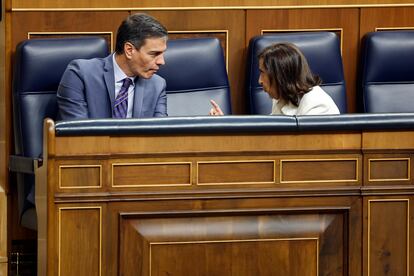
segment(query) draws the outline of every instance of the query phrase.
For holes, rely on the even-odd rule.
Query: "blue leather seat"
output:
[[[68,64],[71,60],[81,58],[105,57],[109,54],[106,40],[99,37],[81,38],[37,39],[24,41],[17,45],[14,63],[13,88],[13,115],[15,150],[15,155],[10,157],[10,170],[18,172],[17,177],[19,209],[21,224],[32,229],[36,229],[36,217],[34,211],[34,161],[42,158],[43,119],[47,117],[55,119],[57,114],[56,92],[62,75]]]
[[[304,54],[313,73],[320,76],[322,80],[322,88],[333,98],[341,113],[347,113],[346,93],[339,39],[333,32],[295,32],[293,33],[284,33],[271,35],[257,36],[251,39],[249,45],[246,80],[247,80],[246,87],[249,107],[248,108],[251,114],[270,114],[272,105],[271,99],[258,83],[259,75],[257,55],[266,47],[273,43],[288,42],[295,44]]]
[[[167,46],[167,50],[165,54],[165,65],[160,68],[158,74],[166,79],[167,87],[167,100],[168,98],[167,111],[169,116],[183,116],[208,115],[211,107],[210,103],[210,99],[215,100],[221,107],[225,115],[231,113],[230,91],[223,51],[220,42],[217,38],[193,38],[189,39],[181,39],[169,40]]]
[[[362,93],[363,108],[364,112],[374,113],[389,112],[414,112],[414,31],[384,31],[380,32],[373,32],[366,34],[363,40],[361,54],[361,80],[360,93]]]

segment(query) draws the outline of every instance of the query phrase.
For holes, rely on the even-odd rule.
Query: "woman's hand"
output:
[[[214,116],[220,116],[224,115],[224,114],[220,107],[214,100],[210,100],[211,103],[213,107],[211,109],[209,113],[209,115]]]

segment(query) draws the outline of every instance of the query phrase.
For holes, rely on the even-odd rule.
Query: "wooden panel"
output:
[[[7,167],[6,158],[8,159],[9,146],[7,142],[11,131],[10,126],[10,101],[9,103],[10,95],[6,87],[6,72],[7,74],[6,65],[6,57],[8,58],[6,50],[6,36],[5,11],[5,1],[1,1],[0,6],[2,7],[1,11],[1,15],[3,20],[0,21],[0,131],[0,164],[2,164],[0,167],[0,190],[2,189],[8,193],[7,174]],[[2,245],[0,241],[0,247]]]
[[[204,11],[196,10],[190,11],[151,11],[148,13],[154,16],[165,25],[169,32],[177,33],[195,31],[196,33],[209,32],[226,31],[228,36],[228,43],[224,49],[225,54],[228,61],[228,73],[231,90],[232,110],[233,114],[241,114],[245,112],[245,93],[244,89],[245,59],[245,51],[244,47],[245,41],[245,12],[241,10],[206,10]],[[206,105],[206,116],[209,111],[209,102]]]
[[[187,186],[191,185],[192,173],[191,163],[188,162],[184,163],[116,163],[112,164],[112,187],[140,187],[145,186],[149,187],[158,186]]]
[[[401,150],[414,149],[414,131],[391,131],[385,132],[373,131],[371,132],[364,132],[362,135],[362,146],[364,150],[377,150],[386,149]]]
[[[193,136],[189,135],[182,136],[178,139],[175,137],[153,136],[129,137],[112,137],[110,141],[110,148],[113,153],[126,153],[130,152],[139,153],[177,153],[196,152],[200,153],[205,152],[267,152],[267,154],[277,151],[297,151],[314,150],[346,149],[353,150],[360,149],[361,142],[361,138],[360,134],[342,134],[323,133],[302,135],[284,134],[276,134],[268,133],[265,135],[256,136],[241,134],[236,136],[228,135],[222,135],[218,140],[216,135]],[[83,148],[72,146],[70,149],[60,145],[66,145],[70,142],[72,137],[57,137],[56,154],[66,154],[69,150],[71,154],[82,153]],[[96,144],[94,150],[98,151],[100,146]],[[92,152],[92,149],[87,150]]]
[[[323,1],[317,0],[308,0],[299,2],[294,0],[280,0],[275,3],[275,1],[269,0],[257,0],[253,1],[249,0],[195,0],[167,1],[157,0],[153,1],[149,0],[144,0],[133,4],[129,1],[125,0],[118,0],[114,1],[106,0],[94,0],[84,1],[80,0],[66,1],[42,0],[12,0],[12,6],[14,9],[19,8],[99,8],[118,8],[129,9],[131,6],[136,8],[159,7],[173,8],[176,7],[195,7],[206,8],[223,7],[234,8],[249,7],[268,6],[276,8],[279,6],[298,7],[336,5],[378,5],[385,4],[406,3],[411,4],[410,0],[327,0]]]
[[[117,29],[123,19],[127,17],[129,13],[126,11],[100,12],[72,12],[34,12],[12,13],[13,29],[13,41],[12,46],[13,52],[18,42],[29,38],[28,37],[30,32],[36,33],[36,36],[41,36],[40,32],[50,36],[55,34],[57,36],[65,32],[67,37],[71,32],[75,36],[89,32],[92,34],[102,35],[102,31],[106,37],[111,32],[115,41]]]
[[[102,216],[100,207],[64,207],[59,208],[58,229],[58,265],[58,275],[101,275],[102,241]]]
[[[109,144],[109,137],[103,136],[98,136],[94,137],[69,137],[71,138],[65,137],[59,138],[59,143],[56,144],[56,152],[65,152],[66,155],[75,155],[79,152],[83,152],[86,155],[90,155],[94,154],[103,155],[107,154],[110,149]]]
[[[276,213],[267,210],[268,214],[259,212],[255,215],[253,211],[244,215],[230,214],[226,216],[185,212],[171,216],[158,214],[138,216],[125,213],[121,216],[120,237],[120,273],[124,275],[160,275],[161,271],[165,274],[178,275],[230,275],[237,270],[236,275],[318,275],[318,268],[325,275],[345,275],[347,270],[344,260],[345,244],[346,213],[340,210],[327,213],[299,213],[294,214]]]
[[[386,8],[361,8],[360,29],[360,39],[368,32],[372,32],[376,30],[376,28],[414,28],[414,7],[390,7]]]
[[[7,262],[8,251],[7,240],[7,216],[8,218],[7,209],[7,198],[6,194],[1,186],[0,187],[0,275],[2,275],[1,272],[1,266],[3,262]]]
[[[409,243],[409,199],[374,199],[368,201],[368,207],[367,252],[367,275],[408,275]]]
[[[289,183],[293,182],[298,183],[325,182],[357,182],[359,178],[358,175],[358,159],[322,159],[285,160],[281,160],[280,171],[281,183]]]
[[[6,175],[7,170],[6,163],[6,142],[4,141],[0,141],[0,164],[2,164],[0,167],[0,189],[2,189],[5,191],[9,190],[8,189],[8,187],[6,185]],[[1,123],[1,116],[0,118],[0,125]],[[0,138],[1,140],[1,135]]]
[[[8,274],[8,267],[7,263],[0,263],[0,276],[7,276]]]
[[[97,188],[102,187],[102,165],[60,165],[58,170],[59,174],[58,178],[59,180],[59,188]]]
[[[379,158],[381,159],[371,158],[373,159],[368,159],[369,181],[410,181],[410,158]]]
[[[246,48],[249,41],[253,36],[260,35],[262,30],[268,30],[281,31],[303,29],[312,30],[339,29],[343,29],[342,54],[346,84],[348,107],[348,112],[356,112],[356,93],[355,89],[356,85],[358,30],[359,14],[358,9],[294,9],[292,10],[248,10],[246,22]]]
[[[220,161],[198,162],[198,179],[197,183],[200,185],[217,184],[243,184],[256,183],[254,184],[266,183],[270,184],[275,182],[275,161],[258,161],[252,160],[250,161]]]
[[[214,242],[164,243],[152,243],[150,247],[150,255],[151,259],[150,268],[150,275],[161,275],[167,271],[172,275],[252,275],[252,271],[256,275],[272,275],[311,276],[318,275],[317,261],[318,257],[318,238],[311,239],[263,240],[249,240]],[[198,256],[194,262],[188,262],[188,257]],[[291,265],[294,263],[298,265]]]
[[[83,137],[83,139],[75,139],[79,137],[56,137],[56,156],[78,156],[89,155],[94,152],[98,152],[98,156],[110,154],[116,155],[117,154],[123,155],[128,153],[152,155],[156,153],[183,154],[190,152],[204,153],[211,152],[209,153],[227,152],[231,153],[250,152],[256,152],[270,154],[282,151],[293,151],[296,153],[303,151],[350,150],[359,150],[361,146],[361,134],[342,134],[326,133],[299,135],[286,134],[269,134],[259,136],[245,135],[240,134],[236,136],[227,135],[223,135],[218,138],[217,135],[209,135],[199,136],[185,135],[179,137],[153,136],[121,137],[98,137],[104,140],[97,140],[93,137]],[[102,151],[102,145],[95,141],[105,142],[105,146]],[[83,141],[91,141],[87,143],[88,147],[84,146]]]

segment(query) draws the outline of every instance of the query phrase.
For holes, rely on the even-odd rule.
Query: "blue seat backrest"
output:
[[[322,83],[321,87],[333,98],[341,113],[347,113],[346,91],[345,84],[339,39],[336,34],[329,32],[296,32],[292,33],[286,33],[258,36],[251,39],[249,45],[246,79],[246,90],[248,99],[250,114],[270,114],[272,106],[271,99],[258,83],[259,75],[257,55],[266,47],[274,43],[287,42],[295,44],[304,54],[313,73],[317,75],[322,79]]]
[[[361,89],[364,112],[376,113],[387,112],[414,112],[414,31],[382,31],[369,33],[364,36],[361,52]]]
[[[210,103],[210,99],[215,100],[221,107],[225,114],[231,114],[230,90],[223,52],[220,42],[217,38],[204,38],[178,39],[168,41],[167,50],[165,54],[165,65],[160,68],[158,74],[166,80],[167,86],[167,96],[168,100],[167,109],[169,116],[184,116],[207,115],[211,107]]]
[[[47,117],[55,119],[57,114],[56,93],[61,77],[68,64],[71,60],[81,58],[86,59],[96,57],[103,57],[108,55],[108,47],[105,39],[98,37],[89,37],[85,38],[73,38],[41,39],[27,40],[17,45],[14,64],[13,87],[13,101],[16,153],[21,154],[25,156],[37,158],[41,156],[42,148],[42,139],[43,119]]]
[[[25,40],[17,46],[14,61],[13,88],[12,87],[14,139],[15,141],[15,154],[21,156],[37,159],[42,157],[43,121],[46,116],[55,120],[57,113],[56,92],[62,75],[68,64],[71,60],[82,58],[86,59],[96,57],[104,57],[109,54],[106,40],[100,37],[86,37],[82,38],[67,38]],[[19,211],[22,218],[24,211],[33,203],[33,195],[34,176],[27,174],[18,174]],[[26,200],[28,194],[30,203],[20,203],[21,199]],[[34,228],[34,223],[28,223],[30,228]],[[24,187],[22,192],[20,187]],[[24,225],[23,218],[21,223]]]

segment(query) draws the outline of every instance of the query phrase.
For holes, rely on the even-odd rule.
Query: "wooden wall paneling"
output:
[[[370,276],[375,275],[411,275],[410,270],[414,259],[411,253],[413,249],[413,218],[412,214],[414,210],[412,204],[413,196],[388,197],[384,196],[382,197],[365,197],[363,210],[364,214],[363,235],[364,246],[363,253],[364,275]]]
[[[12,49],[14,50],[18,43],[28,38],[29,32],[35,32],[39,37],[39,33],[43,33],[45,37],[49,35],[52,37],[57,35],[62,36],[75,36],[84,35],[89,32],[92,34],[104,32],[102,36],[107,37],[106,33],[111,32],[113,33],[113,39],[115,44],[116,33],[117,29],[120,24],[129,14],[127,11],[97,12],[60,12],[53,11],[49,12],[15,12],[12,14],[13,26],[13,38]]]
[[[312,6],[341,5],[376,5],[376,6],[384,4],[412,4],[412,0],[326,0],[322,1],[318,0],[309,0],[300,2],[293,0],[278,0],[276,6],[274,0],[257,0],[253,1],[249,0],[180,0],[171,1],[155,0],[156,1],[146,0],[140,1],[139,4],[132,5],[130,1],[126,0],[118,0],[114,1],[108,0],[94,0],[84,1],[80,0],[68,1],[40,0],[13,0],[13,8],[65,8],[69,9],[78,8],[122,8],[157,7],[163,7],[167,8],[178,7],[185,8],[198,7],[203,8],[214,7],[218,8],[245,7],[270,6],[272,7],[279,6],[294,6],[298,7],[303,6],[307,7]]]
[[[8,248],[7,244],[8,240],[8,231],[7,233],[8,225],[8,215],[7,210],[8,212],[7,203],[7,196],[2,186],[0,186],[0,276],[5,275],[7,275],[7,273],[3,273],[7,267],[8,257]],[[0,163],[3,164],[5,163]]]
[[[8,207],[9,205],[8,195],[9,189],[7,173],[8,172],[6,159],[8,155],[7,142],[9,133],[7,125],[6,116],[8,108],[6,102],[8,97],[6,87],[7,87],[6,82],[6,42],[5,5],[6,0],[0,3],[1,7],[0,36],[0,276],[7,276],[8,262],[8,255],[9,245],[8,247],[9,211]]]
[[[148,11],[148,13],[154,16],[167,27],[168,30],[174,32],[173,37],[182,32],[187,35],[189,31],[194,31],[194,36],[200,36],[206,31],[227,31],[228,35],[228,42],[227,49],[223,49],[228,55],[228,73],[232,99],[232,108],[233,114],[241,114],[245,112],[245,101],[244,84],[245,66],[246,52],[244,47],[245,43],[244,39],[245,31],[245,11],[241,10],[203,10],[181,11]]]
[[[8,267],[7,263],[0,263],[0,276],[7,276],[8,274]]]
[[[6,189],[6,148],[6,139],[8,132],[6,126],[6,97],[7,93],[5,87],[6,89],[6,58],[6,43],[5,30],[6,30],[4,14],[4,3],[1,3],[2,7],[2,20],[0,23],[0,131],[0,164],[2,164],[0,167],[0,187],[3,187],[3,189]]]
[[[414,184],[413,175],[413,161],[410,154],[364,154],[364,167],[365,171],[364,176],[364,185],[388,185],[392,184],[397,185],[410,185]]]
[[[58,260],[55,264],[57,275],[102,275],[102,249],[103,238],[102,234],[103,230],[102,207],[98,205],[96,206],[63,206],[57,205],[57,223],[58,227],[57,252]]]
[[[113,203],[113,211],[120,214],[119,227],[120,249],[119,264],[122,275],[147,275],[150,269],[153,273],[161,267],[175,275],[184,275],[191,267],[206,275],[224,275],[227,268],[237,269],[237,262],[243,270],[236,275],[297,275],[315,272],[315,268],[323,274],[338,275],[361,275],[360,248],[359,243],[361,230],[361,205],[359,199],[342,197],[332,198],[261,198],[237,199],[234,195],[232,199],[214,199],[172,200],[120,203]],[[304,258],[300,265],[295,262],[297,270],[289,263],[290,257]],[[261,254],[266,252],[279,258],[271,260],[271,266]],[[317,257],[313,238],[317,238]],[[233,256],[228,247],[233,245]],[[255,256],[250,256],[248,252],[255,252]],[[223,257],[217,259],[217,254]]]
[[[385,29],[389,28],[391,29],[395,28],[396,29],[403,28],[401,29],[410,28],[414,30],[414,7],[386,7],[382,8],[361,8],[360,25],[360,39],[368,32],[376,31],[376,28],[380,28]]]
[[[357,69],[357,54],[359,22],[359,11],[355,8],[349,9],[313,9],[257,10],[247,10],[246,21],[246,48],[249,41],[253,36],[260,35],[262,30],[275,30],[273,32],[291,30],[309,30],[342,29],[342,56],[347,93],[348,112],[356,112],[356,93],[355,89],[356,85]]]

